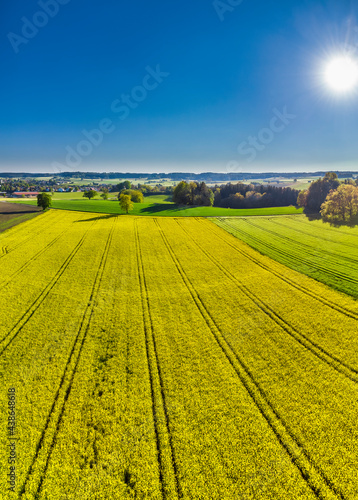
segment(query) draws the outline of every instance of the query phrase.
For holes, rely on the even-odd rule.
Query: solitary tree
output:
[[[130,196],[132,202],[137,203],[143,203],[144,199],[143,193],[141,191],[137,190],[127,189],[118,194],[118,198],[119,200],[122,195],[126,195]]]
[[[119,202],[121,210],[125,211],[126,213],[127,215],[129,211],[133,210],[133,204],[129,195],[122,194],[120,197]]]
[[[102,194],[100,195],[103,200],[108,200],[108,195],[109,191],[108,188],[103,188],[102,190]]]
[[[50,207],[52,203],[52,199],[50,194],[48,193],[43,192],[37,195],[37,206],[41,207],[44,211],[45,210]]]
[[[90,200],[94,198],[98,194],[97,191],[93,190],[87,190],[89,191],[84,191],[83,197],[85,197],[89,199]]]

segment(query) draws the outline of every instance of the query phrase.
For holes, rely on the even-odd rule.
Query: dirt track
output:
[[[42,209],[36,206],[3,202],[0,202],[0,232],[10,228],[35,216],[37,213],[42,211]]]

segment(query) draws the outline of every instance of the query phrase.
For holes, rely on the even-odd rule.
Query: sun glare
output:
[[[350,57],[345,57],[341,56],[331,60],[327,65],[325,73],[325,80],[329,87],[336,92],[343,93],[353,90],[358,84],[358,63]]]

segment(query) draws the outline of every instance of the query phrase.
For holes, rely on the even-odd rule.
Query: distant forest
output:
[[[325,171],[311,172],[293,172],[279,173],[275,172],[257,173],[250,172],[228,173],[220,173],[206,172],[198,174],[181,172],[167,173],[144,173],[112,172],[108,173],[104,172],[81,172],[44,173],[20,173],[8,172],[0,173],[0,177],[7,178],[19,178],[34,177],[38,178],[50,176],[63,179],[69,178],[98,179],[106,180],[122,178],[125,179],[150,179],[155,180],[164,178],[173,181],[190,180],[198,182],[227,182],[260,179],[281,178],[290,179],[294,178],[299,179],[310,177],[320,177],[325,175]],[[357,172],[351,171],[334,171],[339,178],[348,178],[357,176]]]
[[[221,186],[217,185],[211,189],[203,182],[198,183],[181,181],[174,189],[173,194],[173,201],[178,204],[185,205],[193,205],[214,206],[226,208],[255,208],[274,207],[296,205],[299,191],[288,187],[279,187],[268,185],[259,185],[238,183],[234,184],[228,184]]]
[[[226,208],[253,208],[274,207],[296,205],[299,191],[288,187],[279,187],[268,185],[257,185],[237,183],[238,184],[227,184],[214,190],[214,205]]]

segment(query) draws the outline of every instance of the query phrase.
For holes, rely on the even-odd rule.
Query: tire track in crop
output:
[[[148,290],[145,274],[137,224],[137,220],[134,221],[137,260],[142,302],[143,321],[146,341],[146,352],[150,382],[152,402],[152,408],[156,439],[157,451],[163,499],[172,500],[183,497],[178,477],[178,473],[170,427],[170,421],[167,409],[162,372],[160,367],[156,341],[154,333],[153,320],[150,308]]]
[[[166,247],[180,275],[198,310],[206,323],[218,345],[236,373],[261,414],[268,424],[281,445],[286,451],[293,465],[297,467],[301,475],[316,497],[322,500],[345,499],[343,494],[324,473],[317,464],[315,464],[303,445],[290,429],[287,423],[278,413],[244,361],[232,347],[207,309],[176,256],[157,219],[154,219]]]
[[[227,277],[231,280],[240,291],[254,303],[257,307],[283,330],[302,346],[329,366],[354,382],[358,384],[358,370],[349,365],[339,358],[335,356],[305,335],[288,322],[282,317],[270,306],[264,302],[261,298],[251,291],[226,268],[212,255],[201,247],[200,245],[182,225],[181,221],[175,219],[178,224],[184,232],[207,258]]]
[[[269,234],[273,235],[281,240],[285,240],[289,242],[293,242],[296,245],[300,246],[309,251],[313,249],[312,246],[309,245],[300,241],[298,241],[287,236],[276,232],[267,228],[262,227],[247,219],[244,219],[247,224],[255,228],[257,228]],[[350,263],[358,263],[358,259],[352,258],[354,257],[349,257],[326,250],[325,249],[325,254],[326,254],[335,258],[339,258],[344,260]],[[277,247],[269,246],[272,248],[277,249]],[[284,253],[287,254],[287,252]]]
[[[322,229],[325,231],[329,230],[331,232],[336,232],[342,235],[342,232],[338,229],[333,228],[335,227],[330,226],[329,229],[324,227]],[[310,224],[309,223],[311,222],[307,221],[307,217],[304,219],[297,219],[296,223],[297,222],[306,226]],[[358,238],[358,234],[351,234],[350,237],[354,237]]]
[[[41,250],[32,257],[24,264],[12,275],[8,279],[6,282],[0,284],[0,289],[4,288],[13,280],[20,274],[33,262],[50,248],[67,232],[69,228],[68,227],[65,229],[56,237]],[[77,220],[72,222],[70,225],[74,224],[74,223],[79,221],[80,219]]]
[[[339,280],[342,280],[358,285],[358,280],[348,275],[343,274],[339,272],[336,272],[328,268],[320,266],[318,263],[312,262],[296,255],[294,257],[296,262],[322,272],[335,278]],[[232,229],[243,235],[248,237],[252,240],[282,256],[282,257],[290,262],[292,262],[291,258],[292,254],[276,247],[247,232],[241,228],[233,227],[229,224],[225,222],[224,224],[229,226]]]
[[[67,360],[61,379],[39,440],[37,444],[35,453],[31,464],[28,469],[24,482],[19,493],[19,499],[25,494],[26,487],[34,476],[33,482],[38,482],[32,489],[35,490],[34,499],[39,497],[56,441],[57,435],[60,429],[62,418],[65,410],[66,404],[71,392],[73,382],[79,363],[84,344],[86,340],[101,283],[105,268],[117,218],[115,218],[106,242],[91,290],[90,296],[82,316],[81,323]],[[97,221],[90,226],[92,227]]]
[[[207,229],[223,241],[237,252],[249,260],[253,262],[266,271],[274,275],[281,280],[303,293],[326,306],[352,319],[358,320],[358,313],[355,312],[343,306],[338,305],[334,302],[324,298],[315,294],[309,289],[303,285],[299,284],[289,277],[285,277],[273,269],[263,263],[235,245],[229,242],[227,238],[221,236],[219,232],[211,227],[210,228],[211,222],[207,223],[202,219],[196,218],[197,221],[206,225]],[[225,228],[214,223],[216,227],[222,229],[226,235],[230,235],[242,242],[241,240],[234,235],[228,230],[224,229]],[[227,226],[231,229],[235,229],[231,226]],[[220,218],[220,222],[225,225]],[[252,249],[255,251],[259,253],[258,250]],[[265,257],[270,258],[266,254]],[[249,246],[251,246],[246,243],[243,243]]]
[[[228,228],[227,232],[230,232],[230,229],[234,231],[240,235],[248,237],[252,241],[257,243],[268,249],[273,251],[281,256],[286,261],[288,260],[289,264],[292,263],[291,256],[293,255],[284,251],[247,232],[243,229],[231,225],[227,222],[222,219],[219,219],[222,225]],[[332,276],[337,279],[348,281],[355,283],[356,280],[347,275],[340,274],[333,271],[327,268],[323,268],[316,264],[295,255],[296,262],[304,265],[312,269],[320,271]],[[263,253],[261,254],[268,255],[265,252],[252,246],[250,243],[245,243],[251,246],[257,251]],[[273,257],[269,257],[275,259]]]
[[[277,226],[285,228],[285,229],[289,229],[298,233],[306,235],[313,238],[321,240],[351,248],[357,249],[357,245],[347,242],[343,242],[323,237],[323,236],[316,235],[293,226],[291,227],[286,226],[286,225],[281,222],[276,222],[278,221],[273,218],[269,218],[268,220],[273,224]],[[358,235],[351,235],[349,236],[354,236],[358,237]],[[295,221],[295,225],[299,222]],[[291,222],[294,219],[290,219]]]
[[[0,259],[4,257],[23,245],[32,239],[43,231],[47,228],[51,226],[52,226],[54,221],[53,222],[52,218],[50,222],[46,219],[44,224],[41,224],[40,229],[37,224],[37,227],[38,231],[31,233],[31,235],[20,242],[14,246],[9,248],[7,246],[7,250],[5,254],[1,255],[0,254]],[[59,217],[56,217],[55,220],[56,221]],[[34,220],[38,219],[36,217]]]
[[[0,341],[0,356],[2,356],[4,352],[14,340],[37,310],[55,286],[68,267],[71,262],[82,246],[89,231],[97,221],[95,221],[87,230],[75,247],[71,252],[55,275],[42,291],[39,294],[31,305],[12,328]],[[6,342],[8,338],[8,342]]]

